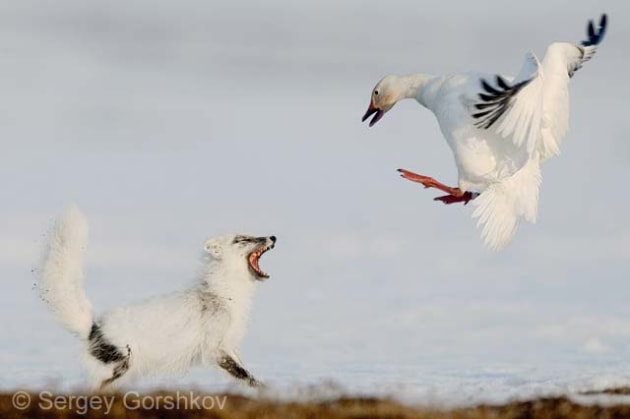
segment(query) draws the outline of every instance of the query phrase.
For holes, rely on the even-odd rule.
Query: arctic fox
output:
[[[91,305],[83,290],[83,255],[87,243],[88,229],[87,220],[78,208],[72,206],[56,224],[52,232],[47,256],[45,260],[40,287],[42,297],[65,328],[77,335],[84,343],[84,362],[89,375],[92,390],[113,389],[135,378],[152,373],[167,372],[184,372],[193,364],[215,364],[233,376],[252,386],[261,384],[243,366],[238,354],[238,349],[245,332],[250,304],[256,283],[270,277],[258,267],[260,257],[275,246],[276,236],[256,237],[244,235],[227,235],[206,241],[204,247],[206,260],[202,274],[196,284],[189,289],[149,300],[143,303],[116,308],[97,318],[93,316]]]

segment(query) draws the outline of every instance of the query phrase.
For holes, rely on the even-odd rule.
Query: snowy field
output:
[[[280,395],[293,395],[315,384],[354,393],[390,394],[410,402],[460,404],[572,393],[630,384],[630,195],[625,191],[630,174],[630,138],[628,129],[630,2],[544,1],[510,3],[498,1],[293,2],[288,0],[236,2],[177,1],[41,2],[22,0],[0,4],[0,195],[0,272],[3,288],[0,297],[0,389],[80,389],[79,343],[54,321],[33,290],[47,229],[70,202],[79,204],[91,220],[86,289],[96,311],[185,287],[196,277],[203,240],[228,231],[278,236],[278,246],[260,262],[272,278],[259,286],[242,355],[248,368]],[[483,249],[468,206],[444,206],[431,200],[436,194],[399,178],[394,169],[402,167],[455,183],[454,162],[432,115],[411,101],[400,103],[372,130],[360,122],[376,80],[388,73],[481,71],[515,73],[529,50],[541,56],[550,41],[581,41],[587,19],[610,14],[610,30],[597,56],[572,78],[572,123],[561,156],[545,166],[538,225],[522,225],[512,245],[500,254]],[[171,387],[234,389],[234,383],[217,370],[198,368],[184,377],[141,381],[138,388]]]

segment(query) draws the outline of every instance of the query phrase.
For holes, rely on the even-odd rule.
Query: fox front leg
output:
[[[241,365],[232,357],[226,354],[223,354],[218,358],[217,363],[220,367],[226,371],[235,378],[246,381],[251,387],[261,387],[263,384],[257,380]]]

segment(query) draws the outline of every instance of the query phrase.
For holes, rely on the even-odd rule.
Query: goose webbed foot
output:
[[[480,194],[473,192],[464,192],[461,196],[447,195],[434,198],[434,200],[442,202],[447,205],[462,202],[466,205],[472,200],[476,198]]]

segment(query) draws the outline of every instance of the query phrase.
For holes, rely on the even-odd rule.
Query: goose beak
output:
[[[374,117],[370,120],[369,125],[371,127],[377,122],[381,119],[385,112],[382,110],[374,106],[373,102],[371,102],[366,112],[362,118],[362,122],[365,122],[370,116],[374,114]]]

